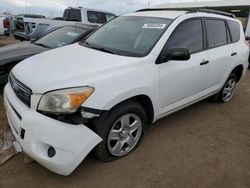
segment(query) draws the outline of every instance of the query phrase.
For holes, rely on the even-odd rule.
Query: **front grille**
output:
[[[30,107],[31,100],[32,90],[25,85],[23,83],[16,79],[12,73],[10,73],[9,80],[11,86],[17,97],[25,104],[29,107]]]

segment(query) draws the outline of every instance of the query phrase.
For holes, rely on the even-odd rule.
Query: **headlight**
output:
[[[79,88],[66,89],[49,92],[43,95],[39,103],[38,107],[38,111],[40,111],[55,114],[61,114],[59,113],[65,114],[72,113],[76,112],[82,103],[93,93],[94,89],[95,88],[89,87],[81,87]]]

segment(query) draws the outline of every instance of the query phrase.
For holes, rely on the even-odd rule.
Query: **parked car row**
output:
[[[73,24],[78,23],[87,24],[85,25],[99,26],[112,19],[116,17],[114,14],[107,12],[98,10],[82,8],[83,7],[73,8],[69,8],[65,9],[64,13],[62,18],[50,19],[46,19],[42,17],[29,17],[21,15],[16,17],[16,28],[14,33],[14,37],[19,40],[36,40],[40,38],[48,33],[61,27],[65,25]]]
[[[61,32],[65,36],[65,31],[70,27],[64,27],[31,44],[27,43],[29,49],[34,45],[41,51],[45,52],[26,59],[14,67],[9,75],[9,80],[4,90],[4,103],[9,123],[16,140],[14,144],[17,151],[22,151],[51,171],[63,175],[69,175],[93,149],[98,159],[102,161],[109,161],[121,158],[133,152],[141,142],[145,131],[149,125],[166,116],[204,99],[209,98],[219,102],[226,103],[232,100],[238,83],[245,74],[248,66],[249,47],[246,42],[241,22],[227,14],[204,10],[188,11],[170,11],[162,9],[146,9],[137,12],[121,16],[108,22],[80,42],[60,48],[47,51],[46,47],[54,48],[73,43],[72,39],[65,41],[59,38]],[[66,32],[69,39],[79,33],[71,30]]]

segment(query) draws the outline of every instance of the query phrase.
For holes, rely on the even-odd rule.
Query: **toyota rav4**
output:
[[[133,152],[141,141],[145,130],[148,125],[170,114],[211,96],[214,100],[224,103],[229,102],[234,95],[237,84],[246,72],[248,63],[249,48],[246,43],[242,26],[240,22],[229,15],[216,12],[202,10],[192,11],[171,11],[160,9],[147,9],[119,17],[104,25],[82,42],[40,54],[25,60],[16,66],[10,74],[8,83],[4,91],[4,101],[10,126],[17,140],[14,144],[16,149],[24,152],[43,166],[56,173],[64,175],[69,175],[93,149],[98,159],[102,161],[109,161],[123,157]]]

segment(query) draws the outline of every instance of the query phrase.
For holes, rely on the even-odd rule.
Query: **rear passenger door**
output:
[[[184,48],[188,49],[191,55],[190,59],[186,61],[171,61],[165,62],[160,64],[160,90],[161,112],[164,116],[164,114],[196,99],[202,96],[198,94],[200,94],[204,89],[207,75],[207,66],[203,66],[207,64],[208,57],[207,53],[204,49],[204,35],[202,23],[202,19],[198,18],[190,19],[183,22],[176,28],[169,38],[164,47],[164,51],[173,48]]]
[[[209,18],[205,18],[205,25],[207,37],[207,50],[209,57],[209,61],[208,68],[209,66],[206,88],[211,89],[211,91],[219,89],[221,85],[225,78],[225,74],[230,67],[230,64],[233,60],[233,56],[237,55],[236,49],[232,49],[232,46],[228,45],[231,42],[230,35],[226,22],[226,20],[220,19]]]
[[[227,20],[228,27],[230,35],[230,39],[232,39],[228,41],[232,43],[230,44],[229,45],[231,58],[230,62],[230,66],[228,68],[231,73],[232,67],[232,66],[236,67],[236,64],[245,64],[244,57],[244,52],[246,52],[242,49],[244,49],[243,45],[245,45],[240,41],[241,33],[241,27],[239,22],[230,20]]]

